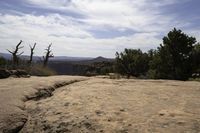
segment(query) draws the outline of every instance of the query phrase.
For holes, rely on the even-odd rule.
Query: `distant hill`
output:
[[[76,64],[89,65],[93,63],[106,62],[112,62],[115,60],[111,58],[107,58],[100,56],[99,57],[93,58],[89,60],[84,60],[77,62],[72,62]]]
[[[13,57],[12,56],[11,54],[4,53],[0,53],[0,57],[2,57],[8,60],[9,60]]]
[[[110,62],[111,60],[111,63],[114,59],[102,57],[103,56],[98,56],[100,57],[95,58],[90,61],[95,62]]]
[[[0,53],[0,56],[6,58],[4,59],[11,60],[12,59],[12,55],[7,53]],[[38,56],[34,56],[33,59],[35,61],[37,61],[41,59],[42,58]],[[21,58],[27,60],[29,59],[29,56],[25,55],[22,55]]]
[[[76,61],[78,60],[65,61],[55,60],[51,60],[48,64],[49,67],[55,71],[60,75],[84,75],[88,70],[89,69],[96,63],[110,62],[110,63],[114,62],[114,59],[106,58],[100,56],[96,58],[87,59],[83,60]]]
[[[50,59],[50,61],[77,61],[90,60],[95,58],[87,57],[76,57],[62,56],[55,56],[55,57]],[[0,56],[3,57],[8,60],[11,60],[12,56],[11,54],[5,53],[0,53]],[[43,58],[40,56],[34,56],[33,59],[35,61],[39,61]],[[26,55],[22,55],[21,58],[27,60],[29,59],[29,56]]]
[[[89,60],[94,59],[90,57],[76,57],[62,56],[55,56],[54,58],[50,58],[50,61],[76,61]]]
[[[100,56],[95,58],[87,57],[76,57],[60,56],[56,56],[53,58],[51,58],[48,64],[49,68],[50,68],[56,72],[60,75],[84,75],[88,70],[93,69],[94,69],[95,66],[96,68],[95,64],[102,64],[106,62],[113,64],[114,60],[115,59],[107,58]],[[0,56],[4,57],[5,59],[10,60],[12,59],[12,55],[10,54],[4,53],[0,53]],[[33,61],[38,62],[38,61],[42,61],[42,57],[40,56],[34,56],[33,59]],[[30,57],[26,55],[22,55],[21,58],[21,59],[28,60],[29,58]]]

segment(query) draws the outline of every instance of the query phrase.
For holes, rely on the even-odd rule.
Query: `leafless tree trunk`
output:
[[[47,55],[43,56],[43,66],[46,67],[49,60],[49,58],[53,58],[54,56],[51,49],[52,44],[51,44],[47,47],[48,48],[44,50],[46,50],[46,54]]]
[[[29,65],[31,65],[33,58],[34,50],[36,46],[36,42],[32,47],[30,44],[30,48],[31,52],[29,62],[28,60]]]
[[[19,56],[22,55],[24,52],[19,53],[19,50],[22,49],[24,46],[20,46],[22,42],[22,40],[20,40],[20,42],[16,45],[16,47],[14,51],[11,51],[7,49],[9,53],[10,52],[12,54],[12,63],[13,63],[13,67],[15,68],[16,66],[18,66],[18,63],[19,63]],[[18,53],[19,53],[19,54]]]

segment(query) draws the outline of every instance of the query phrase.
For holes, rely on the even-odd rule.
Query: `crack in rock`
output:
[[[52,96],[54,91],[58,88],[63,87],[77,82],[84,81],[82,80],[74,80],[67,82],[63,81],[65,82],[56,83],[52,86],[44,87],[37,88],[38,91],[33,95],[29,96],[26,96],[26,100],[27,99],[26,101],[32,100],[38,101],[39,100],[44,99],[48,97],[51,97]]]
[[[47,98],[47,97],[51,97],[52,96],[54,91],[59,88],[62,87],[78,82],[85,81],[83,80],[73,80],[66,82],[67,81],[61,82],[56,83],[51,86],[36,88],[37,92],[35,94],[28,96],[26,96],[26,100],[23,101],[25,102],[30,100],[34,100],[36,101]],[[28,119],[28,115],[24,115],[27,116],[22,118],[24,119],[20,119],[22,120],[17,122],[12,123],[12,128],[6,129],[3,130],[3,133],[16,133],[20,132],[26,123]],[[25,111],[25,109],[22,110]]]

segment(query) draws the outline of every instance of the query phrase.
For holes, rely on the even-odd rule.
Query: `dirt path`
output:
[[[200,133],[200,83],[196,82],[166,81],[158,80],[159,81],[149,80],[127,80],[123,79],[119,80],[104,79],[98,78],[93,78],[89,80],[76,83],[60,88],[54,92],[53,96],[43,99],[35,101],[33,100],[26,102],[26,109],[28,112],[28,120],[23,128],[20,132],[23,133],[66,133],[70,132],[77,133],[144,133]]]

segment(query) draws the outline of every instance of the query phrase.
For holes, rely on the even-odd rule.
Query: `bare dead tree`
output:
[[[46,67],[49,60],[49,58],[53,58],[54,56],[51,49],[52,44],[51,44],[47,47],[48,48],[44,50],[46,50],[46,54],[47,55],[43,56],[43,66]]]
[[[13,54],[12,55],[12,59],[13,67],[16,68],[14,67],[18,66],[19,60],[19,56],[21,56],[24,52],[19,53],[19,50],[23,48],[25,46],[19,46],[22,44],[22,40],[20,40],[20,41],[16,46],[15,50],[11,51],[7,49],[9,53]]]
[[[36,44],[35,42],[33,46],[29,45],[30,47],[31,53],[30,54],[30,58],[28,62],[30,66],[31,65],[33,58],[34,50],[36,46]]]

